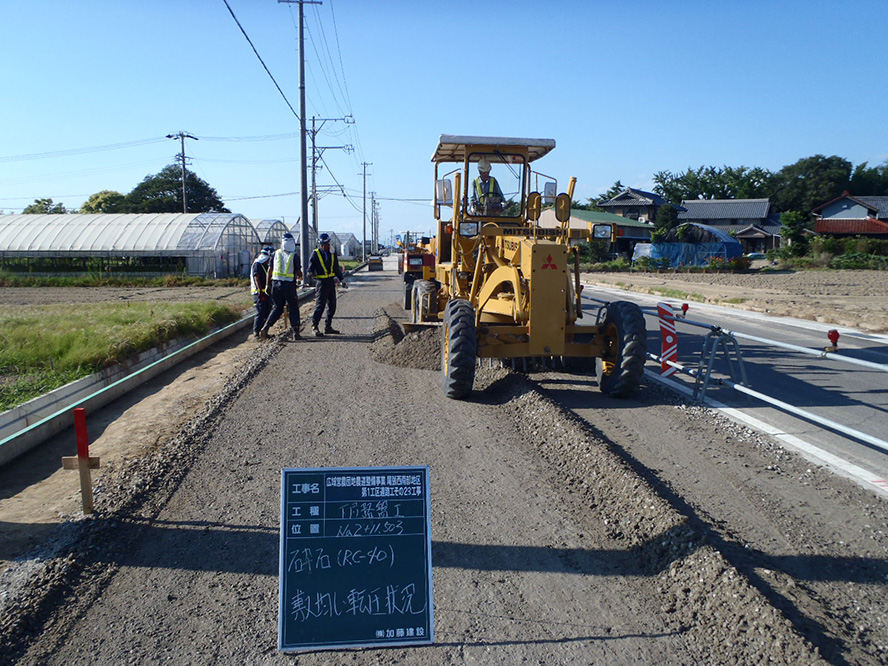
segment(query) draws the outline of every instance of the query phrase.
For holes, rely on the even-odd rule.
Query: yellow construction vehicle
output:
[[[434,259],[433,266],[424,266],[424,276],[407,283],[405,301],[413,325],[442,324],[442,383],[447,397],[462,399],[471,392],[479,357],[523,362],[574,357],[595,359],[599,389],[609,396],[625,397],[638,387],[646,356],[646,332],[643,314],[636,304],[620,300],[599,308],[595,322],[583,326],[576,321],[583,317],[578,250],[572,243],[614,240],[614,225],[598,224],[571,230],[569,220],[575,178],[571,178],[567,193],[558,194],[555,180],[532,170],[530,164],[553,150],[555,140],[442,135],[432,159],[435,169],[435,215],[438,230],[427,246]],[[550,229],[539,226],[543,207],[554,207],[556,221]],[[442,215],[442,208],[453,208],[449,220]]]

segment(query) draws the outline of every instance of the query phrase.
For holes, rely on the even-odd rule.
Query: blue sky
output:
[[[759,166],[773,170],[819,152],[874,166],[888,160],[888,64],[880,40],[888,31],[887,0],[654,1],[634,0],[467,1],[324,0],[322,5],[306,5],[307,117],[336,118],[352,115],[355,123],[327,122],[318,137],[327,167],[318,174],[318,186],[343,185],[349,197],[327,194],[320,200],[320,228],[363,234],[362,163],[368,163],[367,191],[379,197],[380,235],[432,228],[431,206],[414,200],[431,198],[433,172],[430,158],[441,133],[554,138],[558,147],[537,166],[563,183],[577,176],[576,200],[597,196],[619,179],[623,184],[650,190],[654,173],[704,165]],[[199,138],[186,144],[192,170],[215,187],[230,209],[255,219],[280,218],[295,225],[301,209],[299,191],[299,124],[221,0],[40,0],[0,0],[3,103],[0,107],[0,211],[19,212],[35,198],[49,197],[75,209],[91,194],[107,188],[125,192],[172,161],[179,144],[164,137],[183,130]],[[299,110],[296,6],[271,0],[227,0],[294,109]]]

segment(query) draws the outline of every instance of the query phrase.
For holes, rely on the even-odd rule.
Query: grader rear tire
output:
[[[609,347],[609,354],[598,361],[596,376],[601,391],[610,397],[621,398],[627,397],[636,390],[643,375],[646,358],[646,332],[644,316],[641,310],[636,304],[624,301],[609,303],[603,323],[604,334]]]
[[[442,383],[445,395],[450,398],[461,399],[469,395],[473,389],[477,352],[477,341],[474,310],[468,301],[460,299],[450,300],[445,309],[442,336],[441,365],[442,371]]]

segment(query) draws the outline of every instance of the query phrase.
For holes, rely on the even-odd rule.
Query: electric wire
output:
[[[324,54],[326,55],[326,60],[330,65],[330,71],[340,95],[345,98],[343,87],[341,82],[330,52],[329,46],[324,28],[324,23],[320,18],[320,10],[315,6],[315,12],[318,17],[318,26]],[[343,111],[344,104],[337,99],[337,92],[331,83],[324,66],[324,60],[318,50],[317,40],[312,39],[312,45],[328,86],[332,95],[333,99],[340,111]]]
[[[296,139],[300,136],[298,132],[279,134],[269,135],[250,136],[236,137],[223,137],[201,136],[199,138],[200,140],[226,142],[247,142],[270,141],[292,139]]]
[[[324,155],[320,155],[320,160],[324,165],[326,167],[329,174],[336,184],[336,185],[340,187],[343,193],[343,198],[357,211],[363,213],[363,209],[357,205],[346,193],[346,189],[336,178],[331,171],[329,166],[323,156]]]
[[[60,157],[120,149],[162,142],[166,140],[165,137],[154,138],[96,146],[48,152],[0,157],[0,162],[4,163],[22,161]]]
[[[268,75],[271,79],[278,91],[293,114],[296,118],[301,120],[299,115],[295,110],[291,104],[266,65],[264,61],[258,52],[252,41],[244,29],[231,8],[227,0],[223,0],[224,3],[235,22],[250,45],[254,53],[259,60]]]

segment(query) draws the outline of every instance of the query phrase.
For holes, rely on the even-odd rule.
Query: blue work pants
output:
[[[285,304],[288,306],[290,324],[294,332],[298,332],[300,327],[299,307],[296,294],[296,285],[294,281],[272,280],[272,297],[274,304],[265,326],[266,329],[271,328],[282,315]]]

